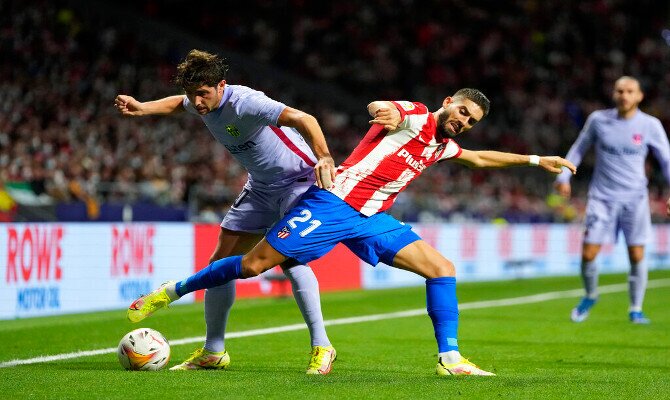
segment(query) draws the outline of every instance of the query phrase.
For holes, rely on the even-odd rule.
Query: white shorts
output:
[[[605,200],[591,197],[588,198],[585,220],[585,227],[584,242],[588,244],[616,243],[618,231],[623,231],[627,246],[646,246],[651,227],[651,220],[648,195],[646,194],[634,200],[620,201]]]
[[[302,181],[296,181],[291,185],[284,188],[269,190],[255,188],[248,184],[244,188],[235,201],[221,223],[221,227],[234,231],[260,234],[264,234],[271,227],[289,210],[297,203],[300,198],[314,183],[313,178]]]

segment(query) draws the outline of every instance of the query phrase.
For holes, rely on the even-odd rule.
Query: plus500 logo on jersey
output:
[[[110,273],[111,277],[119,279],[118,294],[119,300],[126,301],[131,301],[143,294],[149,293],[152,288],[151,278],[154,272],[154,240],[156,231],[154,225],[129,225],[121,227],[112,226],[112,253]]]
[[[397,154],[399,157],[404,159],[406,163],[407,164],[419,172],[422,172],[427,166],[420,160],[415,160],[411,154],[405,149],[401,149]]]
[[[8,286],[17,285],[16,308],[18,312],[34,311],[60,308],[60,283],[63,278],[63,270],[61,265],[62,251],[62,240],[64,236],[64,228],[57,225],[29,225],[22,227],[7,226],[7,255],[5,281]]]

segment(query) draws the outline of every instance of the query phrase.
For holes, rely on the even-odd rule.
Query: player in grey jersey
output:
[[[651,322],[642,311],[643,301],[646,289],[648,272],[644,257],[644,248],[651,226],[645,162],[649,149],[655,155],[666,181],[670,182],[670,148],[667,136],[659,120],[639,110],[638,106],[644,97],[639,82],[634,78],[625,75],[615,82],[613,93],[616,108],[595,111],[588,118],[581,132],[565,158],[579,166],[585,153],[592,145],[595,149],[596,162],[589,189],[585,223],[585,228],[581,267],[581,272],[586,294],[572,311],[571,318],[574,322],[584,322],[597,299],[598,272],[594,261],[603,243],[615,240],[619,231],[623,232],[627,244],[631,268],[628,279],[630,300],[629,318],[632,323],[645,324]],[[558,176],[555,185],[558,193],[568,198],[571,193],[570,174],[563,173]],[[667,209],[670,214],[670,198]]]
[[[229,256],[244,254],[263,238],[265,232],[293,206],[304,192],[315,183],[320,187],[330,187],[335,175],[335,167],[319,124],[313,116],[269,98],[263,93],[244,86],[227,84],[225,78],[228,67],[220,56],[193,49],[179,66],[175,81],[187,93],[141,103],[129,95],[117,95],[115,105],[122,114],[128,116],[165,115],[187,111],[200,116],[213,136],[229,150],[232,154],[248,171],[248,182],[222,222],[217,246],[210,258],[210,262]],[[306,265],[281,265],[292,285],[294,296],[310,331],[312,349],[307,374],[327,374],[337,354],[327,336],[321,311],[318,283],[312,270]],[[235,297],[235,283],[231,283],[207,290],[205,297],[205,314],[207,333],[205,344],[181,364],[171,370],[218,369],[224,368],[231,362],[223,344],[227,319]],[[303,137],[311,143],[310,147]]]

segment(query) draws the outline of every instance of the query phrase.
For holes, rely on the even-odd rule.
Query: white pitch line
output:
[[[463,303],[458,306],[460,310],[478,309],[529,304],[559,299],[583,296],[583,289],[575,289],[573,290],[550,292],[533,295],[511,298]],[[59,354],[47,356],[43,356],[27,359],[17,359],[0,363],[0,368],[14,367],[20,365],[43,363],[96,355],[110,354],[116,352],[117,347],[102,349]],[[418,316],[426,314],[426,308],[396,312],[335,319],[325,321],[325,326],[331,326],[392,319]],[[307,328],[304,323],[227,333],[226,339],[265,335],[300,330]],[[598,288],[600,294],[628,291],[628,284],[614,284]],[[173,340],[169,341],[171,345],[179,345],[205,341],[205,336]],[[649,280],[648,288],[670,287],[670,279]]]

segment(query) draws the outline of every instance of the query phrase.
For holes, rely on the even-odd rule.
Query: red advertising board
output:
[[[321,291],[329,291],[353,289],[361,288],[361,261],[343,245],[339,245],[323,257],[310,263],[318,280]],[[291,291],[290,282],[284,279],[280,269],[278,267],[258,278],[237,281],[237,297],[260,297],[290,295]],[[210,257],[216,246],[220,227],[212,224],[196,224],[194,239],[195,258],[194,273],[207,266]],[[203,291],[197,291],[196,300],[201,301],[204,295]]]

